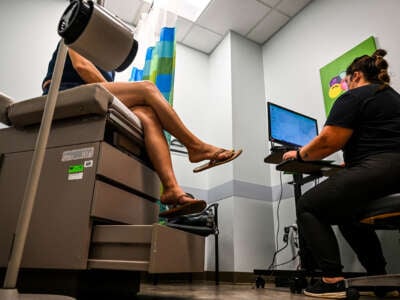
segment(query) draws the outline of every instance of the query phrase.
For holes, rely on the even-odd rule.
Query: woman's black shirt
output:
[[[353,134],[342,150],[344,154],[344,161],[348,164],[357,162],[370,155],[389,152],[400,152],[400,96],[395,90],[390,87],[380,90],[378,84],[371,84],[350,90],[338,98],[335,102],[326,121],[325,125],[337,126],[347,128],[354,130]]]

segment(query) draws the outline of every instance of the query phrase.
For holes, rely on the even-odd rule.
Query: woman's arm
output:
[[[73,50],[69,48],[68,50],[68,54],[71,60],[73,66],[76,71],[82,79],[83,80],[87,83],[107,82],[107,81],[101,73],[95,66],[95,65],[85,58]]]
[[[353,133],[352,129],[336,126],[332,126],[328,125],[323,128],[320,134],[316,137],[309,143],[300,149],[299,152],[301,159],[305,161],[310,160],[319,160],[343,148]],[[296,151],[289,151],[283,154],[283,160],[291,159],[295,159],[297,154]]]

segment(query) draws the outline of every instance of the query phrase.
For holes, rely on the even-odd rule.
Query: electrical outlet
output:
[[[297,224],[291,224],[293,225],[286,226],[284,227],[284,231],[285,233],[289,233],[291,229],[292,230],[294,230],[292,231],[297,232],[298,230]]]
[[[289,233],[285,233],[283,236],[283,242],[287,243],[288,241]]]

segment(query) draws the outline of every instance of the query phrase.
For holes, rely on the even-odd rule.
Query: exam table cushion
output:
[[[111,103],[119,103],[121,102],[99,84],[87,84],[89,85],[80,86],[59,92],[57,103],[54,114],[53,120],[57,120],[88,115],[106,115],[110,106],[116,106]],[[8,118],[12,125],[18,127],[22,127],[40,123],[47,96],[38,97],[14,103],[8,109]]]

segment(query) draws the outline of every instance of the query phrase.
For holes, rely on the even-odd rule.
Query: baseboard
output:
[[[219,279],[214,271],[204,271],[206,272],[194,273],[187,273],[165,274],[153,274],[143,273],[141,278],[143,282],[156,284],[159,283],[184,282],[202,281],[217,282],[222,283],[245,284],[251,284],[255,282],[256,276],[254,273],[246,272],[219,272]]]
[[[157,284],[158,283],[169,283],[173,282],[180,283],[190,283],[196,281],[201,281],[225,283],[236,284],[254,284],[257,277],[261,275],[266,282],[274,283],[278,286],[288,286],[290,279],[294,276],[317,277],[321,276],[321,272],[309,272],[290,270],[254,270],[254,272],[219,272],[219,278],[215,278],[218,277],[214,271],[208,271],[196,273],[185,273],[163,274],[154,274],[142,273],[141,278],[142,282]],[[352,272],[348,272],[343,275],[346,277],[356,277],[365,275],[365,273]]]

